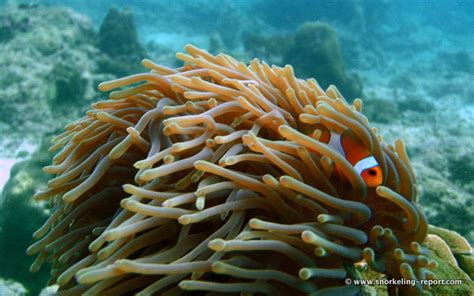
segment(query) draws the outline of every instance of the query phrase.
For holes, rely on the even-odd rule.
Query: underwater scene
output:
[[[70,1],[50,0],[27,1],[0,0],[0,296],[21,295],[244,295],[474,295],[474,16],[474,1],[465,0],[188,0],[74,0]]]

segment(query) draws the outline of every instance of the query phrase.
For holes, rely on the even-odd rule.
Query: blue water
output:
[[[441,46],[469,53],[471,57],[466,63],[472,64],[472,56],[474,39],[474,19],[471,14],[474,9],[474,2],[469,0],[415,1],[406,0],[394,1],[360,0],[356,1],[336,0],[327,1],[293,0],[218,1],[213,0],[171,1],[125,1],[113,0],[95,1],[91,0],[76,1],[43,0],[38,2],[47,5],[66,5],[78,12],[87,15],[92,21],[94,27],[98,29],[110,7],[129,8],[133,13],[139,34],[139,40],[145,44],[156,43],[164,50],[177,51],[185,44],[191,42],[196,45],[209,49],[214,38],[220,42],[219,50],[235,53],[245,52],[244,44],[249,34],[268,37],[284,34],[287,38],[284,42],[291,42],[291,35],[305,22],[323,21],[336,28],[341,43],[341,47],[348,69],[355,72],[368,64],[354,50],[354,43],[377,56],[383,55],[390,60],[402,57],[415,58],[433,54]],[[377,66],[382,71],[387,65],[372,59],[370,67]],[[256,57],[269,60],[273,58],[267,54]]]

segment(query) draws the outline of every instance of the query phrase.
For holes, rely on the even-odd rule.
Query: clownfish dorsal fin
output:
[[[344,133],[341,140],[342,146],[346,154],[346,159],[354,166],[358,161],[371,155],[369,150],[362,142],[358,137],[351,132],[346,132],[348,133]]]
[[[350,149],[351,147],[349,146],[362,146],[362,142],[348,129],[342,133],[338,133],[334,131],[330,130],[328,130],[329,139],[328,139],[326,143],[330,146],[336,151],[340,153],[342,156],[346,157],[347,152],[346,149]]]
[[[343,134],[342,134],[345,139],[348,139],[361,145],[363,145],[362,141],[360,139],[355,133],[348,129],[344,131]]]

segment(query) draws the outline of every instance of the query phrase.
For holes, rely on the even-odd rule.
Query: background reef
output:
[[[473,244],[474,240],[474,83],[474,19],[468,15],[474,8],[470,1],[376,1],[312,1],[300,0],[220,1],[220,6],[209,0],[181,1],[127,1],[115,0],[93,1],[71,1],[68,7],[59,7],[64,1],[45,0],[32,3],[19,1],[0,1],[0,192],[0,266],[8,266],[0,270],[0,278],[13,280],[24,285],[5,280],[0,283],[0,288],[35,295],[46,285],[47,268],[32,277],[27,270],[32,260],[24,255],[24,250],[31,242],[31,232],[40,225],[47,213],[46,205],[33,204],[29,198],[47,182],[40,169],[50,161],[48,138],[72,119],[80,117],[91,103],[104,97],[96,89],[98,82],[140,71],[138,62],[144,57],[175,67],[174,52],[191,42],[214,53],[224,51],[246,61],[256,57],[278,65],[292,64],[298,77],[316,77],[324,88],[333,83],[349,98],[364,98],[364,112],[390,142],[398,135],[404,139],[417,174],[420,200],[431,224],[457,231]]]

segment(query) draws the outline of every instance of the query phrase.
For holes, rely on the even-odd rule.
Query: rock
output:
[[[49,286],[43,289],[39,295],[40,296],[51,296],[56,295],[57,291],[59,287],[58,285],[52,285],[54,286]]]
[[[3,296],[25,296],[27,295],[27,291],[23,285],[17,282],[11,280],[7,280],[0,278],[0,295]]]

